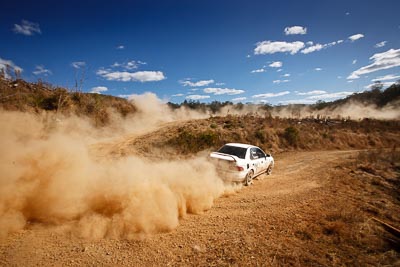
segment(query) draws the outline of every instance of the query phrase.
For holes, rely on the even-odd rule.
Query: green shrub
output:
[[[284,132],[284,137],[289,144],[293,146],[296,146],[299,140],[299,131],[295,127],[289,126],[291,127],[286,128]]]

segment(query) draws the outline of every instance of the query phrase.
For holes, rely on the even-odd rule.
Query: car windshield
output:
[[[246,148],[239,147],[227,145],[225,145],[219,149],[218,152],[221,153],[237,156],[238,157],[244,159],[246,154]]]

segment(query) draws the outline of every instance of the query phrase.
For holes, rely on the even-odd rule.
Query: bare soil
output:
[[[282,153],[276,156],[276,166],[271,176],[264,176],[251,186],[242,188],[238,192],[216,200],[214,206],[204,214],[187,216],[181,220],[180,226],[171,232],[148,235],[137,235],[133,240],[116,240],[110,239],[92,240],[82,239],[68,233],[61,227],[47,226],[33,222],[24,230],[11,234],[0,242],[0,266],[37,266],[41,265],[64,266],[186,266],[190,265],[201,266],[272,266],[291,265],[295,266],[378,265],[400,265],[398,247],[390,241],[396,240],[371,218],[376,217],[398,226],[400,222],[400,214],[398,190],[392,195],[364,182],[369,174],[359,171],[352,162],[356,162],[358,151],[352,151],[327,151]]]

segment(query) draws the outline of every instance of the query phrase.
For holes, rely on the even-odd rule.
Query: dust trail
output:
[[[104,128],[100,134],[85,121],[77,118],[62,118],[62,124],[43,116],[1,111],[0,116],[0,125],[2,130],[0,134],[0,235],[4,236],[11,232],[24,228],[28,222],[36,222],[53,225],[72,225],[71,231],[80,236],[93,238],[112,237],[130,238],[136,233],[152,233],[174,229],[179,224],[179,219],[188,213],[200,213],[212,207],[213,201],[224,193],[225,187],[212,166],[205,158],[197,158],[180,161],[169,161],[153,162],[136,157],[131,157],[105,162],[94,161],[89,152],[88,145],[98,136],[104,136]],[[85,137],[81,134],[85,133],[91,137]]]

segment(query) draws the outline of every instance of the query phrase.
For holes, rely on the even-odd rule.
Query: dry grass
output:
[[[91,119],[94,125],[99,126],[107,125],[110,121],[113,113],[118,114],[123,117],[129,114],[137,112],[135,106],[124,99],[111,96],[78,92],[72,92],[60,87],[54,87],[48,84],[40,82],[36,83],[29,83],[22,80],[13,81],[0,79],[0,107],[6,110],[39,113],[45,111],[50,112],[61,113],[67,115],[73,114],[78,116],[87,117]]]
[[[394,145],[400,145],[400,121],[392,121],[365,120],[359,121],[334,121],[328,124],[317,120],[295,120],[275,118],[267,118],[252,115],[238,116],[229,115],[225,117],[212,117],[208,119],[191,121],[160,129],[155,133],[148,135],[144,139],[136,141],[143,147],[147,146],[146,152],[155,148],[174,151],[184,155],[192,154],[204,150],[214,150],[226,143],[231,142],[250,143],[261,147],[265,150],[274,153],[291,150],[319,150],[342,149],[357,149],[390,147]]]

